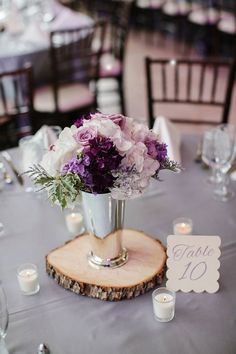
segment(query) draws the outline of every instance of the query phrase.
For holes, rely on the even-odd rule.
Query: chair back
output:
[[[32,112],[33,103],[32,94],[32,69],[30,66],[12,71],[0,72],[0,117],[13,117]]]
[[[56,111],[58,111],[58,90],[61,85],[74,82],[80,82],[88,85],[91,80],[97,80],[99,73],[99,62],[103,46],[106,25],[104,21],[99,21],[93,25],[75,29],[56,30],[50,33],[50,50],[52,70],[53,89]]]
[[[111,50],[115,57],[119,59],[122,62],[124,58],[125,52],[125,48],[129,31],[130,25],[130,21],[133,4],[133,1],[122,1],[124,2],[119,2],[116,6],[113,12],[113,17],[112,15],[110,26],[111,24]]]
[[[231,101],[233,87],[234,83],[236,65],[234,60],[188,60],[182,59],[178,60],[160,59],[152,59],[147,57],[145,60],[146,66],[147,91],[148,101],[149,125],[152,128],[156,114],[155,105],[161,104],[177,104],[220,107],[222,110],[222,115],[218,121],[200,119],[194,120],[178,118],[172,120],[177,123],[198,124],[214,124],[227,123]]]
[[[17,144],[18,139],[31,131],[31,122],[33,111],[33,95],[32,90],[33,86],[32,81],[32,70],[28,64],[26,67],[12,71],[0,72],[0,144],[0,148],[8,148]]]

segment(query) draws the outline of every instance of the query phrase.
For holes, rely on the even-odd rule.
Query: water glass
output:
[[[21,170],[23,173],[28,171],[30,167],[34,165],[35,164],[39,163],[42,157],[42,147],[34,141],[32,136],[28,136],[21,138],[19,141],[19,145],[21,164]],[[25,189],[26,192],[32,192],[34,189],[33,184],[29,177],[25,175],[26,188]]]
[[[219,176],[219,182],[215,186],[214,194],[214,198],[221,201],[226,201],[232,198],[235,194],[228,187],[228,180],[226,174],[230,168],[232,164],[235,154],[235,141],[236,131],[235,126],[231,125],[224,124],[219,126],[216,128],[205,132],[203,137],[202,156],[203,161],[212,168],[216,169]]]

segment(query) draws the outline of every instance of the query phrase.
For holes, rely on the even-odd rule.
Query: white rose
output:
[[[62,168],[70,159],[72,159],[81,148],[76,142],[73,136],[78,129],[74,126],[70,128],[65,128],[61,133],[58,139],[53,147],[44,155],[42,160],[40,164],[46,170],[48,174],[55,177],[55,176],[59,175]]]
[[[83,125],[83,127],[92,127],[96,129],[97,129],[99,135],[104,136],[102,137],[110,138],[112,141],[114,136],[119,130],[120,132],[120,127],[111,120],[106,119],[102,118],[96,118],[94,119],[85,121]]]

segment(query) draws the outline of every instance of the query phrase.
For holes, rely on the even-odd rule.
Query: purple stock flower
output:
[[[82,126],[84,122],[84,120],[90,120],[91,118],[91,113],[84,115],[77,119],[74,123],[74,125],[78,128]]]
[[[85,189],[93,193],[104,193],[109,192],[109,190],[113,185],[115,178],[112,174],[113,170],[117,169],[123,157],[119,153],[114,145],[110,139],[99,136],[94,138],[89,141],[89,149],[85,149],[82,156],[78,158],[74,158],[69,161],[63,168],[62,173],[70,173],[77,174],[81,179],[85,186]]]
[[[155,159],[160,162],[161,165],[166,159],[167,157],[167,145],[164,143],[159,143],[156,141],[153,140],[149,140],[145,142],[145,144],[148,150],[148,154],[154,159]]]
[[[167,157],[167,145],[164,143],[157,143],[156,145],[157,155],[156,159],[161,163],[165,161]]]

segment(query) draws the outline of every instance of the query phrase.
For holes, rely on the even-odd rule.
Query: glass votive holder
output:
[[[174,317],[175,311],[175,300],[176,296],[175,292],[174,292],[169,289],[165,287],[161,287],[155,290],[154,290],[152,294],[153,308],[155,319],[160,322],[167,322],[171,321]]]
[[[173,231],[174,235],[189,235],[192,233],[193,227],[193,223],[191,219],[186,217],[182,217],[175,219],[173,222]]]
[[[82,234],[85,230],[84,225],[84,220],[83,215],[79,207],[76,207],[72,209],[67,209],[65,212],[65,220],[67,228],[70,234],[74,236]]]
[[[24,264],[18,267],[17,272],[17,276],[19,285],[21,290],[24,294],[25,295],[32,295],[36,294],[39,290],[40,288],[38,275],[38,271],[36,265],[28,263],[29,264]]]

